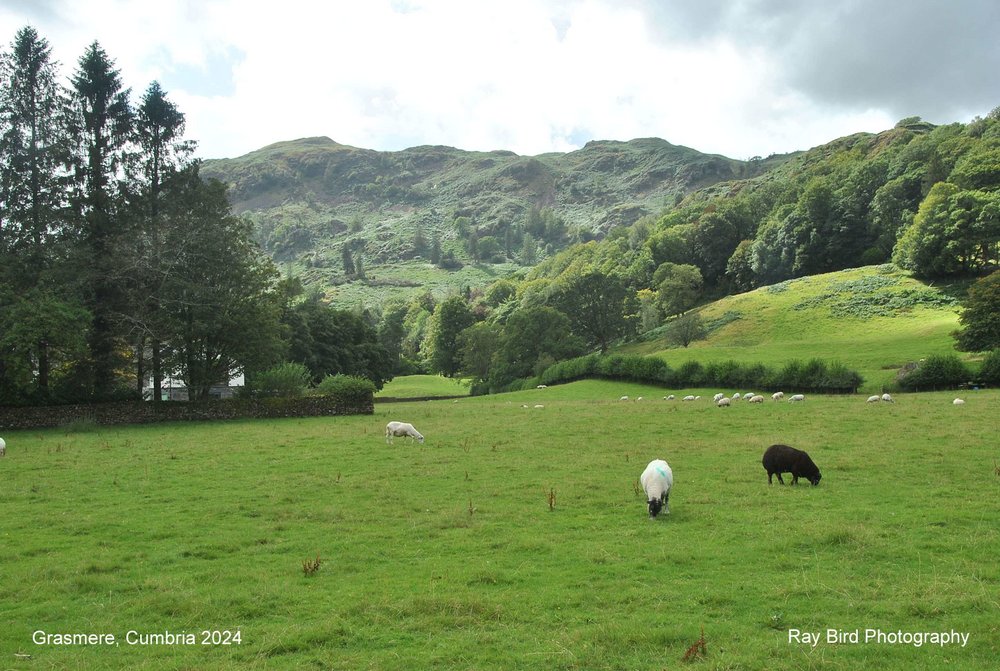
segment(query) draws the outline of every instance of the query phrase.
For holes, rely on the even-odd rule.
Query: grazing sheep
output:
[[[881,399],[883,402],[887,402],[894,403],[894,399],[892,397],[889,393],[886,393],[882,394]]]
[[[629,399],[628,395],[620,397],[619,401],[628,401]]]
[[[696,400],[696,397],[691,395],[690,395],[683,397],[682,401],[692,401]]]
[[[640,481],[647,498],[650,519],[654,519],[662,510],[669,515],[668,501],[669,494],[673,484],[673,476],[670,468],[666,461],[657,459],[650,462],[645,469],[640,477]]]
[[[751,392],[750,392],[743,394],[743,400],[747,400],[748,401],[752,398],[753,398],[755,394]]]
[[[957,398],[953,400],[953,405],[964,405],[965,401],[961,398]]]
[[[719,403],[717,402],[722,399],[725,395],[722,393],[716,393],[713,398],[713,402]]]
[[[542,404],[536,404],[535,406],[534,404],[534,409],[543,409],[545,406]]]
[[[881,398],[881,397],[877,395],[873,395],[869,397],[868,398],[866,402],[869,403],[876,403],[880,402]]]
[[[761,395],[754,395],[749,399],[749,403],[763,403],[765,398]]]
[[[741,400],[742,397],[741,394],[738,392],[732,396],[732,400]]]
[[[777,474],[780,484],[784,484],[781,473],[786,472],[792,473],[792,485],[796,484],[800,476],[809,480],[814,486],[818,484],[821,478],[820,472],[818,468],[806,452],[797,449],[786,445],[777,444],[769,446],[762,457],[762,463],[768,474],[768,482],[772,485],[772,475]]]
[[[386,426],[385,435],[387,444],[392,444],[394,437],[409,437],[415,439],[420,443],[424,443],[424,438],[411,424],[395,421],[391,421]]]
[[[696,395],[694,398],[695,401],[702,399],[700,395]]]
[[[788,398],[789,403],[790,402],[800,402],[805,400],[805,396],[802,394],[796,394]]]
[[[718,407],[731,407],[731,399],[724,397],[720,399],[716,402]]]
[[[0,457],[5,456],[6,446],[4,439],[0,438]]]
[[[669,401],[675,400],[675,395],[671,394],[669,395],[664,397],[664,400],[668,400]]]
[[[784,396],[783,392],[779,391],[772,394],[772,398],[774,401],[778,401],[782,399]]]
[[[539,385],[537,385],[536,389],[546,389],[547,387],[547,385],[541,384]]]
[[[644,397],[640,396],[635,399],[637,401],[635,402],[642,401]]]

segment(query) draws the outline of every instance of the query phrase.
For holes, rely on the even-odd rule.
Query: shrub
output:
[[[981,365],[979,375],[979,380],[990,385],[1000,385],[1000,349],[996,349],[986,355]]]
[[[259,397],[295,397],[302,396],[309,385],[311,375],[307,367],[300,363],[286,362],[255,375],[249,389],[253,395]]]
[[[946,355],[932,355],[920,362],[908,372],[899,378],[899,383],[902,388],[908,390],[933,389],[943,389],[954,388],[968,381],[972,377],[970,369],[957,355],[948,354]]]
[[[375,384],[366,378],[341,374],[328,375],[317,385],[316,390],[317,394],[327,396],[355,396],[367,393],[374,393],[376,390]]]

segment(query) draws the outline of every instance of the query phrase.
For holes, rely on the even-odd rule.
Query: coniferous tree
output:
[[[138,205],[141,228],[139,234],[134,238],[136,267],[133,279],[134,294],[131,303],[131,315],[136,334],[137,383],[141,391],[144,383],[145,351],[149,351],[152,385],[152,401],[159,402],[164,372],[162,362],[163,340],[166,334],[159,304],[163,277],[169,263],[169,252],[164,245],[166,233],[161,212],[163,199],[170,196],[163,189],[164,180],[186,164],[194,148],[194,143],[182,141],[185,118],[174,103],[168,100],[159,83],[154,81],[147,89],[136,112],[135,130],[141,153],[139,157],[139,175],[142,191],[138,199]]]
[[[36,371],[35,386],[43,397],[49,395],[50,349],[79,339],[79,326],[74,319],[68,323],[57,318],[58,314],[79,316],[79,302],[66,284],[68,279],[59,275],[60,259],[63,249],[58,243],[63,234],[67,214],[66,199],[66,167],[69,155],[65,91],[57,84],[58,65],[51,58],[51,46],[32,27],[23,27],[15,36],[10,53],[5,53],[0,60],[0,226],[0,282],[10,290],[0,300],[0,310],[8,319],[0,319],[0,336],[9,348],[20,353],[22,367]],[[38,308],[43,304],[52,307],[56,312],[50,315]],[[15,367],[0,361],[0,379],[4,369]],[[32,342],[23,341],[30,335]]]
[[[86,269],[87,302],[93,317],[89,338],[94,395],[99,398],[108,396],[113,390],[116,370],[121,364],[118,321],[123,298],[117,276],[116,262],[127,233],[124,227],[123,205],[126,192],[125,170],[130,157],[133,118],[129,102],[129,89],[124,88],[120,75],[112,60],[98,43],[94,41],[79,60],[77,71],[72,78],[75,132],[78,145],[78,188],[76,205],[81,216],[83,256],[89,264]]]

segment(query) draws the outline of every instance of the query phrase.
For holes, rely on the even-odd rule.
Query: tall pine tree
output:
[[[116,371],[122,363],[117,318],[122,308],[122,296],[116,276],[116,259],[126,236],[123,208],[126,194],[125,171],[129,162],[134,119],[129,103],[129,90],[123,87],[119,71],[101,46],[94,41],[80,59],[72,81],[78,153],[78,179],[77,206],[82,217],[82,241],[89,264],[86,274],[89,308],[93,316],[89,340],[91,359],[93,393],[96,398],[108,397],[114,389]]]

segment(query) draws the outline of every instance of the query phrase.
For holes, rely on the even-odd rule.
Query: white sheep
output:
[[[805,400],[805,396],[802,394],[795,394],[788,399],[789,402],[800,402]]]
[[[675,395],[671,394],[669,395],[664,397],[664,401],[665,400],[671,401],[676,399]]]
[[[957,398],[953,400],[953,405],[957,405],[956,406],[965,404],[964,400],[960,398]]]
[[[626,395],[621,397],[620,397],[619,401],[628,401],[629,399],[630,398]]]
[[[765,398],[761,395],[754,395],[749,399],[749,403],[763,403]]]
[[[536,404],[535,406],[534,404],[534,409],[543,409],[545,406],[542,404]]]
[[[747,400],[748,401],[753,398],[755,394],[751,392],[750,392],[743,394],[743,400]]]
[[[692,401],[696,400],[696,397],[692,395],[688,395],[683,398],[682,401]]]
[[[779,391],[772,394],[772,398],[774,401],[778,401],[782,399],[784,396],[783,392]]]
[[[5,439],[0,438],[0,457],[5,456],[6,448],[6,444],[4,440]]]
[[[702,399],[700,395],[696,395],[694,398],[695,401]]]
[[[722,399],[725,395],[724,394],[720,392],[721,393],[716,393],[713,398],[713,402],[718,403],[718,401]]]
[[[640,396],[635,399],[637,401],[635,402],[642,401],[644,397]]]
[[[881,397],[881,401],[886,402],[894,403],[894,399],[892,397],[889,393],[883,393]]]
[[[740,393],[738,392],[737,392],[732,396],[732,400],[737,401],[737,400],[741,400],[742,397]]]
[[[537,385],[536,389],[546,389],[547,387],[547,385],[541,384],[539,385]]]
[[[654,519],[661,510],[669,514],[668,502],[673,483],[672,471],[666,461],[658,459],[650,462],[645,469],[640,477],[640,481],[647,498],[650,519]]]
[[[731,407],[731,399],[724,397],[720,399],[716,402],[718,407]]]
[[[424,437],[414,428],[412,424],[395,421],[391,421],[386,426],[385,435],[387,444],[392,444],[394,437],[409,437],[415,439],[420,443],[424,443]]]
[[[878,395],[873,395],[869,397],[868,398],[866,402],[869,403],[877,403],[881,401],[881,397]]]

